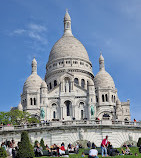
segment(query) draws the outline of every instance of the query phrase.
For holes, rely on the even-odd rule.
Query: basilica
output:
[[[46,65],[46,73],[43,81],[37,73],[37,62],[35,58],[33,60],[31,65],[32,69],[31,75],[26,80],[23,87],[23,91],[21,95],[21,101],[17,108],[20,110],[27,111],[33,116],[37,117],[41,120],[53,121],[62,120],[66,121],[73,120],[90,120],[101,119],[99,120],[107,119],[113,121],[130,121],[130,103],[128,99],[127,102],[121,102],[118,96],[117,90],[115,86],[113,78],[111,76],[105,69],[104,56],[103,58],[102,53],[99,58],[99,71],[95,77],[92,71],[92,65],[89,59],[88,53],[82,43],[77,39],[73,36],[71,28],[71,19],[67,10],[64,19],[64,33],[62,37],[54,44],[50,53],[48,61]]]

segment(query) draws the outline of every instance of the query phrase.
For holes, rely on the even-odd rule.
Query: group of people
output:
[[[61,144],[61,146],[54,144],[49,147],[48,145],[45,146],[45,150],[48,151],[48,156],[57,156],[68,155],[70,151],[71,152],[78,153],[79,149],[79,144],[78,146],[77,142],[75,146],[69,143],[65,148],[65,145],[63,141]],[[35,145],[34,149],[35,157],[39,157],[43,155],[43,149],[37,141],[36,147]]]
[[[1,147],[4,148],[4,149],[7,153],[8,156],[13,156],[11,157],[15,158],[16,152],[16,151],[18,148],[18,147],[13,139],[11,141],[7,141],[7,140],[4,142],[2,142]]]
[[[124,144],[125,149],[121,148],[121,152],[123,154],[120,154],[120,152],[116,149],[114,149],[111,143],[111,142],[108,141],[108,136],[105,136],[107,137],[103,139],[101,143],[101,151],[102,157],[112,156],[121,155],[132,155],[132,153],[131,153],[128,145]],[[98,158],[98,151],[96,150],[96,146],[93,142],[92,145],[90,141],[87,142],[87,147],[92,149],[89,150],[89,154],[88,158]],[[84,152],[83,152],[81,157],[85,157],[85,156]],[[136,152],[135,155],[136,156],[138,156]],[[141,146],[140,149],[141,151]]]
[[[66,154],[66,151],[68,151],[68,156],[69,152],[72,152],[77,154],[79,151],[79,147],[82,146],[78,143],[76,143],[76,145],[69,143],[66,147],[63,141],[60,146],[55,144],[51,145],[50,148],[47,144],[45,147],[45,148],[48,152],[49,156],[61,156]],[[123,147],[125,148],[121,148],[121,152],[122,154],[116,149],[114,149],[111,143],[111,142],[108,141],[108,136],[105,136],[107,137],[103,139],[101,143],[101,151],[102,157],[112,156],[119,155],[132,155],[132,154],[129,148],[129,145],[124,144]],[[18,144],[16,145],[15,141],[12,139],[13,140],[9,141],[2,142],[1,147],[7,152],[8,156],[12,156],[12,158],[15,158],[16,152],[18,149]],[[89,150],[89,154],[88,158],[98,158],[98,152],[96,148],[97,146],[93,143],[95,142],[91,143],[89,140],[87,143],[87,147],[91,150]],[[34,148],[35,157],[39,157],[43,155],[43,149],[38,142],[37,142]],[[85,157],[84,151],[82,154],[82,157]],[[140,145],[139,152],[141,152],[141,147]],[[138,156],[136,152],[135,155],[136,156]]]

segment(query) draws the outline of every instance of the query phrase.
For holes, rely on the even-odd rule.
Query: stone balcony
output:
[[[62,127],[60,128],[67,127],[72,127],[70,126],[77,127],[93,127],[97,126],[102,127],[107,126],[124,128],[129,127],[135,128],[133,127],[141,128],[141,122],[126,122],[118,121],[104,120],[100,121],[92,120],[76,120],[74,121],[53,121],[45,123],[33,124],[26,124],[11,126],[0,126],[0,132],[23,130],[37,129],[44,128],[55,128]]]

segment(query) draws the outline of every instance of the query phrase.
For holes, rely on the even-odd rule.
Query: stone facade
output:
[[[18,109],[26,111],[37,117],[41,120],[49,120],[47,121],[56,120],[84,120],[82,119],[92,120],[98,118],[101,120],[103,119],[107,119],[111,121],[115,120],[122,121],[126,120],[130,121],[130,102],[128,101],[123,103],[119,100],[113,79],[110,75],[105,69],[104,59],[101,53],[99,60],[99,65],[100,69],[97,75],[95,77],[92,71],[92,65],[89,59],[88,53],[82,43],[73,36],[71,29],[71,19],[67,11],[64,18],[64,33],[62,37],[56,42],[52,49],[50,53],[49,59],[46,65],[46,72],[44,82],[37,74],[37,62],[34,57],[32,64],[32,72],[24,84],[23,91],[21,95],[21,102],[18,106]]]

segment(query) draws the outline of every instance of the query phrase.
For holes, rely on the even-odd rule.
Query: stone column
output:
[[[26,106],[27,110],[30,104],[29,92],[28,94],[27,92],[27,104]]]
[[[63,106],[61,106],[61,120],[63,120]]]
[[[37,99],[36,103],[38,108],[40,108],[40,94],[41,93],[37,92],[37,98],[35,99]]]
[[[91,108],[89,103],[88,106],[88,118],[90,121],[91,117],[91,109],[89,108]]]
[[[73,92],[74,83],[75,82],[71,81],[71,89]]]
[[[76,106],[72,105],[72,118],[75,118],[75,107]]]
[[[109,89],[108,92],[108,99],[110,106],[112,104],[111,97],[111,93]]]
[[[102,98],[100,90],[98,88],[98,101],[100,106],[101,102],[101,96]]]

